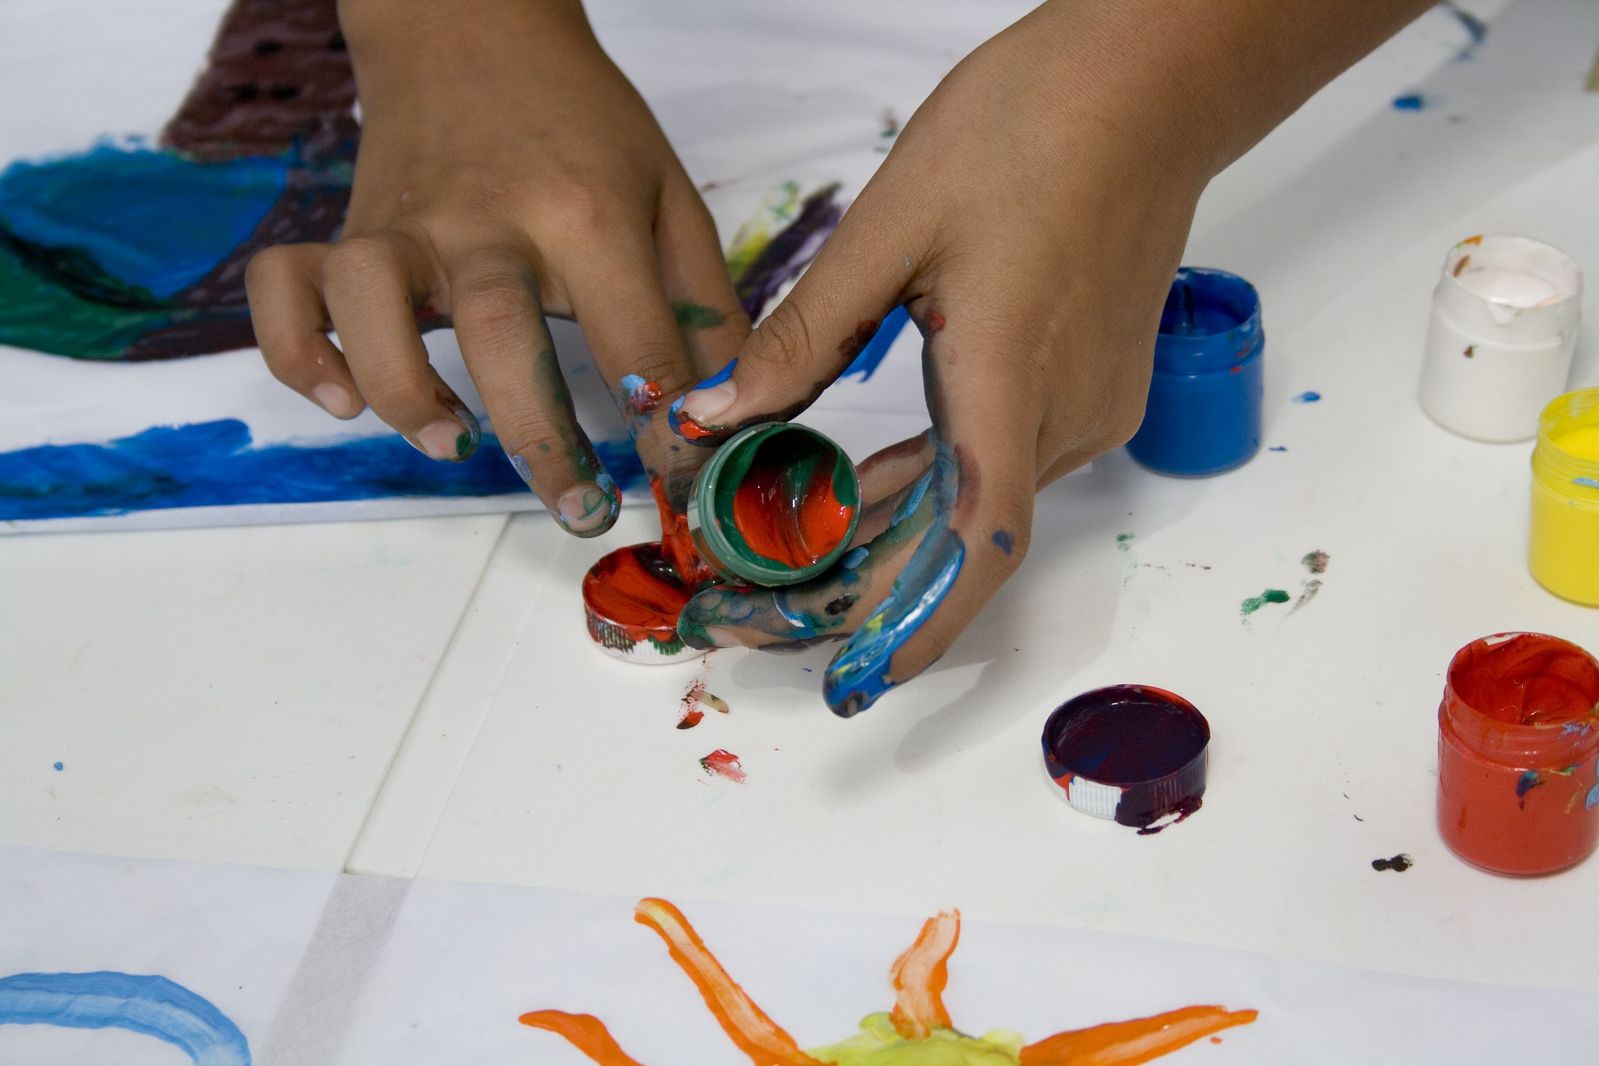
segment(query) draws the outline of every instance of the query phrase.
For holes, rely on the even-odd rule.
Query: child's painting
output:
[[[51,55],[51,64],[6,65],[7,111],[27,100],[34,122],[0,131],[0,528],[7,531],[379,517],[539,507],[486,428],[476,453],[461,463],[440,464],[417,452],[368,411],[349,423],[333,421],[271,379],[255,348],[243,283],[251,255],[275,243],[336,240],[349,197],[360,136],[354,80],[332,0],[193,0],[175,5],[133,0],[112,13],[85,0],[56,5],[10,5],[0,12],[0,52]],[[728,246],[729,269],[746,310],[757,317],[813,257],[879,159],[874,140],[795,157],[792,141],[730,121],[722,136],[702,144],[697,167],[725,176],[708,196]],[[642,472],[607,384],[600,382],[575,324],[551,324],[579,416],[606,465],[634,502],[647,502]],[[445,319],[424,305],[415,312],[436,368],[468,404],[483,412]],[[920,392],[879,383],[854,402],[919,415]],[[171,26],[181,22],[183,63],[151,63]],[[864,384],[891,335],[851,378]],[[94,89],[112,75],[122,80],[115,100]],[[826,117],[848,125],[852,109]]]

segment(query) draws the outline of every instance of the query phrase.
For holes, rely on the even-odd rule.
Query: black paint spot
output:
[[[825,612],[831,616],[841,615],[847,611],[857,602],[858,598],[855,594],[845,594],[828,603],[825,608]]]
[[[272,99],[282,101],[293,100],[300,96],[300,88],[288,85],[275,85],[270,88],[269,93]]]
[[[1380,858],[1372,860],[1371,865],[1374,870],[1379,871],[1391,870],[1402,873],[1414,866],[1414,860],[1407,854],[1401,853],[1389,858]]]
[[[254,43],[252,50],[255,55],[261,57],[273,55],[283,50],[284,46],[280,41],[269,39],[262,39]]]
[[[256,98],[260,95],[260,88],[254,83],[243,83],[228,87],[227,91],[231,99],[235,102],[247,102]]]

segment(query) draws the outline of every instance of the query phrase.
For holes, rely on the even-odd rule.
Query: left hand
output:
[[[1208,172],[1173,99],[1129,98],[1122,69],[1047,5],[988,42],[957,66],[913,117],[814,265],[749,339],[730,382],[688,393],[677,419],[722,433],[752,422],[794,416],[843,370],[889,308],[904,303],[925,336],[924,373],[932,432],[862,463],[865,544],[840,567],[808,585],[786,590],[711,589],[691,602],[680,627],[692,645],[764,645],[854,633],[827,670],[824,695],[837,714],[852,715],[935,661],[1021,563],[1027,550],[1035,491],[1130,437],[1139,426],[1150,379],[1156,324]]]

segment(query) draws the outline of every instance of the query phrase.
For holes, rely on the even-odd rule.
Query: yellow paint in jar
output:
[[[1529,564],[1534,577],[1548,590],[1571,601],[1599,606],[1599,386],[1570,392],[1551,401],[1543,411],[1532,461],[1532,508],[1529,545]]]

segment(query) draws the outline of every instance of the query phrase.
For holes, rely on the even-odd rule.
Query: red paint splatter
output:
[[[630,405],[635,413],[641,415],[649,414],[655,410],[662,396],[662,389],[659,383],[655,381],[647,380],[636,385],[629,391],[628,398]]]
[[[788,475],[790,468],[782,456],[769,456],[762,450],[734,493],[733,520],[742,538],[755,553],[794,569],[811,566],[838,546],[848,534],[854,508],[839,501],[834,490],[832,465],[819,463],[806,485],[796,485]]]
[[[723,749],[717,749],[700,760],[700,765],[705,772],[721,776],[737,783],[744,783],[747,778],[737,756]]]
[[[686,711],[679,720],[676,726],[677,730],[685,730],[693,728],[703,720],[704,712],[697,708],[693,708]]]
[[[686,441],[693,442],[702,440],[717,435],[723,431],[703,426],[686,412],[678,411],[678,427],[677,431],[680,437]]]

